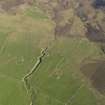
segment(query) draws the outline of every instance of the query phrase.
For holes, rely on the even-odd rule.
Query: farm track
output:
[[[39,67],[42,62],[43,57],[46,55],[46,52],[48,48],[47,47],[41,51],[41,55],[38,57],[36,62],[32,68],[22,79],[22,80],[24,83],[24,85],[27,91],[28,95],[30,95],[31,101],[30,105],[33,105],[32,98],[33,97],[32,94],[33,89],[32,91],[30,84],[28,82],[29,79],[33,74],[34,73],[38,70],[37,68]]]

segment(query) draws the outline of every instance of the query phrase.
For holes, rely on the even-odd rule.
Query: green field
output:
[[[92,43],[90,43],[85,39],[80,40],[76,39],[65,39],[60,38],[57,42],[55,40],[55,43],[49,51],[48,49],[48,53],[41,64],[37,71],[38,72],[35,72],[30,80],[30,83],[33,89],[36,93],[35,94],[35,98],[34,103],[38,105],[65,105],[67,102],[67,105],[96,105],[98,101],[97,98],[91,89],[88,88],[90,87],[86,84],[89,82],[84,81],[79,69],[80,67],[80,65],[83,59],[93,55],[96,57],[98,57],[100,52],[98,51],[99,49]]]
[[[14,16],[7,14],[0,14],[0,84],[1,82],[0,89],[0,105],[29,105],[30,101],[30,98],[24,86],[24,84],[22,80],[23,76],[29,72],[36,60],[36,58],[39,54],[41,50],[41,48],[45,47],[49,41],[50,40],[52,40],[52,36],[49,36],[49,33],[51,33],[53,24],[50,20],[48,20],[47,16],[45,16],[39,12],[39,17],[37,17],[38,15],[38,13],[34,14],[34,17],[33,17],[27,14],[32,9],[30,8],[29,8],[21,14],[20,13],[15,16],[13,15]]]
[[[104,105],[105,103],[104,98],[99,95],[91,86],[86,79],[82,74],[79,69],[84,58],[93,57],[93,54],[95,58],[100,57],[100,51],[98,47],[95,43],[90,42],[85,38],[82,39],[78,38],[71,38],[61,37],[54,41],[54,24],[48,16],[43,12],[39,9],[32,6],[20,12],[15,15],[11,15],[6,13],[1,13],[0,16],[0,105],[31,105],[30,102],[33,105]],[[24,84],[23,80],[22,80],[25,75],[30,72],[31,69],[37,61],[37,57],[40,56],[41,49],[48,47],[46,54],[42,60],[42,61],[38,67],[36,72],[34,72],[28,80],[29,85],[31,89],[27,91],[27,89]]]

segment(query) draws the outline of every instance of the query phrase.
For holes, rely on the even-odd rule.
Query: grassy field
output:
[[[83,39],[79,40],[74,38],[69,39],[65,38],[61,38],[56,41],[55,41],[53,46],[52,47],[48,52],[48,53],[45,58],[44,58],[42,63],[38,69],[37,72],[35,72],[30,80],[31,85],[33,89],[36,93],[34,100],[34,103],[38,105],[97,105],[98,101],[96,96],[94,92],[91,90],[87,84],[89,82],[83,81],[85,80],[81,74],[79,69],[84,58],[91,57],[96,57],[96,58],[100,56],[100,53],[98,48],[95,44],[91,43],[85,39]]]
[[[36,60],[36,58],[39,54],[41,50],[43,47],[47,46],[47,43],[49,43],[49,40],[52,40],[52,35],[49,36],[49,33],[51,33],[53,24],[43,13],[39,12],[31,13],[31,9],[34,7],[30,8],[27,8],[27,10],[23,11],[22,12],[15,15],[11,15],[4,13],[5,14],[0,14],[0,84],[0,105],[29,105],[30,103],[30,98],[24,86],[24,84],[22,80],[23,76],[29,72],[33,65]],[[34,15],[32,16],[31,14],[33,13]]]
[[[62,37],[55,40],[53,38],[54,24],[40,9],[33,7],[29,7],[22,11],[17,13],[16,15],[12,15],[4,13],[0,14],[0,105],[30,105],[30,102],[32,102],[32,105],[104,105],[105,101],[100,97],[98,93],[94,90],[80,71],[80,67],[82,62],[85,58],[92,57],[96,58],[100,56],[100,51],[97,45],[93,43],[90,43],[87,39],[83,38],[84,39],[76,38],[68,38]],[[31,69],[36,62],[37,58],[40,54],[41,49],[45,48],[48,47],[48,52],[47,50],[46,55],[37,69],[37,72],[34,72],[28,82],[29,82],[31,89],[28,94],[27,91],[22,80],[22,79]]]

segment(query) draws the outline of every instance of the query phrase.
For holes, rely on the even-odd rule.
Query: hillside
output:
[[[0,105],[105,105],[105,50],[105,19],[104,4],[104,0],[99,1],[97,0],[35,0],[0,0],[0,84]]]

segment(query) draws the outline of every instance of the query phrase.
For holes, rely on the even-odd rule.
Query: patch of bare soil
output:
[[[102,94],[105,94],[105,60],[93,60],[95,61],[90,61],[90,63],[88,62],[84,64],[83,63],[80,69],[83,74],[87,77],[94,88]]]

